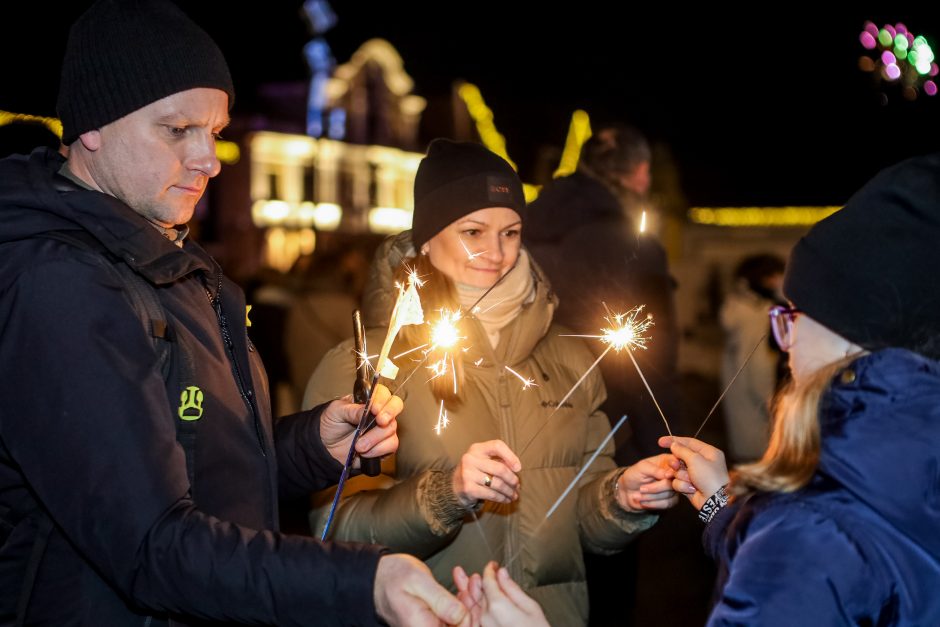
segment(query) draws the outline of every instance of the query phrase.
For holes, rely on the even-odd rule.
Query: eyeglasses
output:
[[[770,308],[769,312],[771,330],[779,348],[783,351],[788,351],[792,344],[793,339],[792,332],[794,322],[797,316],[803,312],[795,307],[775,306]]]

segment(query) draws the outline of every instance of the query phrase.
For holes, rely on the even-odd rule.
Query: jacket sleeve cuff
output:
[[[282,497],[296,496],[323,489],[336,483],[341,475],[343,465],[330,454],[320,438],[320,417],[327,403],[314,408],[281,418],[275,425],[275,443],[277,454],[279,477],[279,491]]]
[[[457,530],[462,524],[464,517],[469,511],[461,504],[453,490],[451,479],[451,471],[439,470],[431,470],[420,480],[418,488],[419,498],[422,511],[429,524],[431,531],[438,536],[447,536]]]
[[[601,505],[601,513],[604,518],[613,521],[625,531],[632,533],[644,531],[652,526],[658,519],[657,515],[646,512],[629,512],[623,509],[617,500],[618,482],[626,468],[620,467],[608,474],[604,481],[597,482],[601,492],[598,499]]]

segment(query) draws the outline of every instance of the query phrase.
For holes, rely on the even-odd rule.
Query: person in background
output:
[[[735,462],[755,461],[764,453],[769,436],[769,420],[770,402],[777,387],[777,368],[781,353],[771,336],[767,313],[772,306],[781,304],[784,260],[774,255],[762,254],[745,257],[735,269],[733,286],[722,306],[719,317],[725,336],[721,368],[722,389],[728,389],[722,403],[729,446],[729,458]]]

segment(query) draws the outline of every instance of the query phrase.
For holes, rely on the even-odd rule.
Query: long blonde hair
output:
[[[864,353],[857,353],[821,368],[799,385],[792,381],[776,396],[773,408],[773,429],[768,447],[762,458],[755,462],[739,466],[732,471],[730,492],[738,496],[760,491],[767,492],[793,492],[807,485],[818,466],[821,445],[819,415],[820,401],[834,377]]]
[[[426,320],[433,321],[442,308],[455,313],[460,307],[455,284],[451,279],[432,265],[428,255],[419,254],[404,260],[395,273],[395,281],[405,283],[412,268],[424,283],[420,290],[422,307]],[[461,401],[459,393],[464,381],[464,370],[462,361],[459,354],[448,359],[448,368],[452,368],[454,373],[432,379],[429,383],[433,394],[436,399],[445,401],[445,405],[448,409],[457,407]],[[415,348],[429,343],[430,335],[430,325],[407,325],[400,330],[395,351],[400,352]],[[445,350],[435,349],[428,352],[425,364],[430,365],[438,362],[445,357]],[[457,321],[457,326],[462,335],[461,321]],[[454,385],[456,376],[457,392]]]

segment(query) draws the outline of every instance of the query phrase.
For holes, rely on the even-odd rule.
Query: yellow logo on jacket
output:
[[[195,421],[200,419],[203,414],[203,407],[204,393],[198,386],[189,386],[182,392],[178,412],[179,418],[184,421]]]

